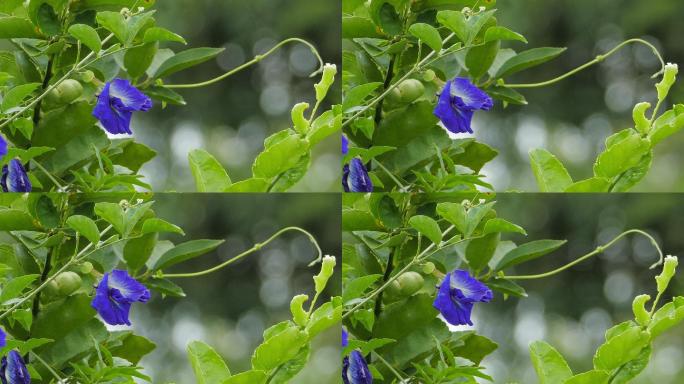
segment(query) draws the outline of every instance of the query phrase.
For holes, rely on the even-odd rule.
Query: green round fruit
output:
[[[423,287],[424,283],[424,278],[419,273],[410,271],[412,272],[407,272],[399,276],[396,281],[398,281],[401,288],[401,295],[405,297],[411,296],[417,292]]]
[[[88,274],[92,272],[94,268],[92,264],[92,263],[85,261],[87,262],[83,262],[79,267],[80,272],[83,274]]]
[[[58,284],[55,280],[51,280],[46,286],[43,292],[46,296],[51,297],[56,297],[60,295],[59,291],[60,291],[59,285]]]
[[[427,82],[432,82],[436,77],[436,75],[434,71],[432,70],[426,70],[423,74],[423,80]]]
[[[422,269],[423,273],[428,275],[433,273],[434,272],[436,268],[433,262],[425,262],[427,263],[423,264]]]
[[[400,101],[407,104],[414,101],[423,95],[425,91],[423,84],[419,80],[413,79],[407,79],[399,84],[397,88],[395,88],[399,90],[401,97]]]
[[[48,94],[47,99],[51,104],[60,105],[65,105],[71,103],[80,97],[83,93],[83,89],[82,85],[78,81],[71,79],[67,79],[61,83],[56,87]]]
[[[75,292],[81,287],[82,283],[81,277],[77,273],[68,271],[58,274],[54,281],[56,282],[59,288],[59,294],[62,296],[67,296]]]
[[[396,299],[401,297],[402,295],[402,288],[397,278],[396,280],[392,281],[385,291],[385,296],[389,299]]]

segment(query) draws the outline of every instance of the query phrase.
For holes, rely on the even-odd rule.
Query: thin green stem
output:
[[[652,77],[655,77],[662,73],[665,67],[665,63],[661,55],[658,51],[657,48],[650,43],[642,39],[635,38],[633,39],[629,39],[621,43],[609,51],[602,55],[598,55],[592,60],[564,74],[552,79],[543,82],[522,84],[501,84],[501,86],[508,88],[535,88],[547,86],[561,81],[605,60],[607,58],[614,54],[626,46],[633,43],[638,43],[643,44],[651,48],[655,55],[661,63],[661,70]]]
[[[58,189],[59,191],[63,191],[64,190],[64,186],[58,181],[54,175],[53,175],[38,162],[34,159],[32,159],[33,164],[45,174],[54,184]]]
[[[0,129],[4,127],[27,111],[35,106],[60,84],[71,77],[72,74],[78,70],[86,66],[87,61],[97,54],[95,52],[91,52],[82,60],[67,72],[67,73],[54,83],[45,89],[44,89],[42,93],[26,105],[8,117],[4,122],[0,123]],[[115,36],[111,34],[102,41],[102,45]],[[98,60],[108,55],[103,55],[102,57],[98,57],[95,61]],[[88,65],[92,64],[94,61],[88,64]]]
[[[324,62],[317,50],[312,44],[305,40],[298,38],[289,38],[280,42],[272,48],[263,54],[255,56],[253,59],[221,75],[217,77],[200,83],[184,84],[170,84],[164,85],[165,88],[172,89],[179,89],[198,88],[214,84],[223,80],[253,65],[258,63],[272,54],[288,43],[299,42],[309,47],[319,63],[319,69],[311,75],[312,77],[321,72],[324,66]]]
[[[249,249],[230,259],[223,263],[203,271],[189,273],[169,274],[162,274],[159,276],[166,278],[189,278],[198,277],[210,274],[226,267],[261,249],[285,233],[291,231],[296,231],[305,234],[316,248],[318,255],[316,260],[312,264],[322,259],[323,255],[322,251],[317,241],[311,233],[299,227],[287,227],[278,231],[266,240],[264,242],[258,243]]]
[[[31,352],[31,353],[35,359],[41,363],[53,376],[57,381],[57,383],[61,383],[64,381],[63,380],[55,370],[44,360],[36,353],[35,352]]]
[[[395,175],[384,166],[381,162],[377,161],[374,163],[379,166],[392,180],[400,189],[402,191],[406,191],[407,187],[401,183]]]
[[[378,353],[375,353],[375,356],[392,372],[399,381],[399,383],[401,383],[405,380],[397,370]]]
[[[408,71],[398,80],[385,89],[385,91],[368,103],[343,123],[342,128],[346,127],[371,108],[372,108],[391,93],[400,83],[410,77],[414,73],[430,63],[433,58],[436,60],[444,56],[442,54],[451,54],[470,47],[462,47],[455,50],[447,50],[439,54],[435,51],[430,52],[427,56]],[[455,33],[452,33],[445,38],[444,43],[445,43],[455,37]]]
[[[0,320],[4,319],[11,313],[44,289],[56,276],[65,271],[74,264],[86,258],[100,249],[101,241],[95,248],[94,250],[90,251],[90,249],[95,245],[92,243],[88,244],[84,249],[79,252],[70,260],[51,276],[47,278],[44,282],[21,299],[0,315]],[[100,236],[103,236],[114,227],[110,225],[101,232]],[[120,239],[110,243],[104,244],[105,247],[128,239]]]
[[[372,292],[353,307],[342,316],[342,321],[348,317],[382,292],[400,276],[416,264],[426,259],[436,252],[447,246],[451,246],[467,240],[465,238],[458,241],[450,243],[443,243],[439,245],[432,243],[416,256],[405,266],[388,279],[383,285]],[[452,225],[443,232],[442,238],[444,237],[456,227]],[[436,248],[434,252],[432,248]]]
[[[627,235],[634,234],[638,234],[648,238],[657,250],[659,257],[659,261],[654,264],[650,267],[652,269],[661,264],[664,260],[664,256],[659,246],[654,238],[649,234],[644,231],[636,229],[632,229],[621,233],[603,246],[599,246],[594,250],[571,262],[561,267],[545,273],[532,275],[519,275],[505,276],[505,279],[512,280],[529,280],[549,277],[564,271],[592,257],[602,253]]]

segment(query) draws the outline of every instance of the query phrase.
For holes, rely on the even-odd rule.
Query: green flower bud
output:
[[[431,274],[435,271],[436,267],[435,267],[434,263],[430,262],[426,262],[422,267],[422,272],[427,275]]]
[[[291,111],[291,117],[296,131],[301,134],[306,134],[309,128],[308,120],[304,117],[304,113],[309,107],[308,103],[302,102],[304,103],[299,103],[294,106]]]
[[[88,70],[85,70],[79,74],[80,76],[80,80],[85,83],[89,83],[93,81],[95,77],[95,75],[92,71]]]
[[[337,71],[337,67],[333,64],[325,64],[321,81],[317,84],[314,85],[316,92],[316,100],[320,102],[325,98],[330,88],[334,82]]]
[[[332,256],[325,256],[323,259],[320,273],[313,278],[315,283],[315,292],[319,293],[323,292],[330,278],[334,272],[334,268],[336,264],[336,259]]]
[[[651,298],[649,295],[643,294],[638,296],[633,300],[632,307],[636,322],[640,325],[645,326],[650,322],[650,313],[646,310],[645,305]]]
[[[656,276],[657,290],[659,293],[663,293],[667,288],[672,278],[675,274],[678,263],[678,258],[674,256],[667,256],[664,263],[663,270],[659,276]]]
[[[303,304],[309,299],[308,295],[302,295],[298,295],[293,298],[290,304],[290,309],[295,323],[300,326],[304,326],[307,324],[309,317],[308,313],[303,309]]]
[[[400,291],[401,295],[405,297],[411,296],[417,292],[423,287],[424,281],[423,277],[419,273],[410,271],[412,272],[407,272],[399,276],[397,280],[401,288]]]
[[[89,274],[93,271],[94,267],[93,267],[92,263],[85,261],[87,262],[83,262],[79,267],[79,271],[83,274]]]
[[[647,134],[650,128],[650,121],[645,115],[646,111],[651,108],[651,104],[647,102],[643,102],[636,105],[633,110],[633,118],[637,131],[643,134]]]
[[[658,96],[658,100],[661,101],[665,99],[674,83],[675,83],[678,72],[678,68],[677,64],[668,63],[664,69],[663,79],[656,85]]]
[[[426,82],[432,82],[436,77],[436,75],[434,71],[432,70],[426,70],[423,74],[423,80]]]

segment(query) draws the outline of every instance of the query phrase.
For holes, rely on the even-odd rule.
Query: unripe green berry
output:
[[[401,101],[406,104],[410,103],[414,101],[423,95],[425,91],[423,84],[419,80],[413,79],[407,79],[399,84],[397,88],[401,95]]]
[[[56,297],[60,295],[60,292],[59,294],[60,289],[58,284],[55,280],[51,280],[46,286],[44,289],[45,296],[46,295],[50,297]]]
[[[426,70],[423,75],[423,80],[426,82],[431,82],[436,78],[436,74],[435,73],[433,70]]]
[[[88,274],[92,272],[94,268],[92,264],[92,263],[85,261],[87,262],[83,262],[79,267],[80,272],[83,274]]]
[[[63,105],[70,104],[81,96],[83,92],[83,88],[81,84],[77,81],[72,79],[67,79],[58,85],[48,94],[47,99],[50,103],[57,105]]]
[[[59,294],[62,296],[69,296],[80,288],[82,283],[81,277],[75,272],[68,271],[58,274],[54,280],[57,284],[59,288]]]
[[[400,291],[401,295],[405,297],[411,296],[417,292],[423,287],[424,281],[423,277],[419,273],[410,271],[412,272],[407,272],[399,276],[397,280],[401,288]]]

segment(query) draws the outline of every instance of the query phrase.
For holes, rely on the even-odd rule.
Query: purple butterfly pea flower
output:
[[[130,276],[126,271],[120,270],[114,270],[110,273],[105,273],[101,281],[96,289],[96,293],[91,305],[99,314],[105,322],[111,325],[131,325],[129,319],[129,315],[131,304],[135,302],[147,302],[150,298],[150,292],[145,286]]]
[[[435,300],[433,306],[439,311],[449,324],[456,325],[473,325],[471,319],[471,313],[475,302],[489,302],[493,297],[492,291],[487,286],[470,275],[467,271],[461,270],[455,270],[445,276],[444,280],[440,286]]]
[[[342,148],[342,154],[345,155],[348,153],[349,147],[349,141],[347,137],[343,133],[342,138],[342,145],[341,150]]]
[[[2,135],[0,135],[0,161],[8,152],[8,144],[6,140],[4,139]]]
[[[441,93],[436,107],[434,113],[442,122],[449,131],[455,133],[473,133],[471,126],[474,111],[479,110],[490,110],[493,106],[493,100],[483,91],[478,88],[466,78],[458,77],[446,83]]]
[[[6,342],[7,336],[5,331],[3,330],[5,329],[0,328],[0,348],[4,347],[6,346]]]
[[[93,116],[97,118],[101,123],[105,130],[112,134],[131,134],[130,125],[133,111],[147,111],[151,109],[153,104],[151,99],[136,88],[127,80],[123,79],[115,79],[110,82],[106,83],[102,91],[98,97],[97,103],[93,111]]]
[[[0,366],[0,379],[3,384],[30,384],[31,379],[25,364],[20,354],[16,350],[11,350],[6,357],[3,357]]]
[[[360,192],[364,193],[373,191],[373,185],[368,173],[361,159],[357,158],[353,158],[348,165],[344,165],[343,170],[343,177],[342,181],[344,190],[346,192]]]
[[[372,384],[373,379],[367,364],[360,351],[355,350],[350,353],[350,355],[343,358],[343,364],[342,377],[344,384]],[[342,334],[342,348],[346,347],[348,344],[348,334],[343,327]]]
[[[32,188],[32,185],[26,172],[20,160],[12,159],[9,164],[4,166],[2,170],[2,174],[0,177],[0,186],[4,192],[31,192]]]

